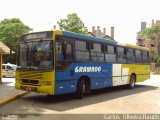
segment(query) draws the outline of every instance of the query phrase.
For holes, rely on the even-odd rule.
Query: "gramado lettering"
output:
[[[81,66],[79,67],[77,67],[75,68],[75,72],[101,72],[101,67],[100,66],[92,67],[88,67],[84,66],[86,67]]]

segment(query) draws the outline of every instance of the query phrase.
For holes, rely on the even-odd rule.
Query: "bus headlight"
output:
[[[47,85],[47,81],[44,81],[43,84],[46,85]]]
[[[50,86],[52,82],[50,81],[44,81],[42,82],[41,80],[40,84],[43,85],[41,84],[48,86]]]

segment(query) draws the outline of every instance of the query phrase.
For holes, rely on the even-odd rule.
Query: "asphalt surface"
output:
[[[85,119],[105,119],[103,115],[110,114],[160,114],[160,76],[156,75],[155,75],[151,77],[151,79],[141,83],[138,83],[135,88],[136,89],[125,89],[124,86],[113,88],[108,88],[106,89],[93,91],[91,95],[87,95],[81,100],[76,99],[73,94],[69,94],[54,96],[48,96],[44,94],[30,93],[11,102],[7,104],[0,107],[0,113],[4,115],[8,114],[11,115],[16,115],[20,118],[25,119],[38,119],[38,120],[51,118],[58,119],[70,119],[71,116],[74,120],[74,118]]]

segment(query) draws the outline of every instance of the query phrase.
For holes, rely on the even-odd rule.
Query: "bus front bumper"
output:
[[[36,86],[28,85],[24,85],[19,83],[15,83],[15,88],[19,90],[30,91],[32,92],[43,93],[51,95],[55,94],[53,92],[53,87],[51,86]]]

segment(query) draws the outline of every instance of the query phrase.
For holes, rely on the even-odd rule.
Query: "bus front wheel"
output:
[[[85,80],[84,79],[80,79],[77,86],[77,90],[76,94],[77,98],[82,99],[84,95],[86,89]]]
[[[136,77],[133,73],[130,78],[130,83],[129,81],[128,87],[129,89],[133,89],[135,86],[136,81]]]

